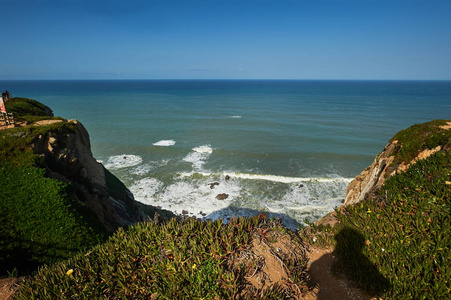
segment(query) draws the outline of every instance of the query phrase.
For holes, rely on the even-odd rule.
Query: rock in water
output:
[[[219,193],[216,197],[216,199],[220,200],[224,200],[228,198],[229,195],[224,193],[220,194]]]
[[[214,189],[215,186],[220,184],[218,182],[214,182],[209,184],[211,189]]]

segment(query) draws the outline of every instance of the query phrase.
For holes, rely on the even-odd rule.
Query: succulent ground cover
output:
[[[44,158],[34,153],[31,146],[38,137],[45,138],[52,134],[67,134],[76,130],[74,124],[65,122],[42,126],[30,126],[0,130],[0,258],[0,276],[28,274],[44,263],[51,263],[65,259],[86,248],[105,240],[107,236],[100,223],[93,218],[88,210],[79,204],[71,197],[73,190],[70,184],[46,177]],[[34,100],[17,98],[7,101],[7,109],[28,120],[35,114],[44,119],[47,110],[45,106]]]
[[[306,234],[311,240],[315,238],[318,245],[334,245],[336,253],[342,262],[336,266],[336,270],[345,270],[348,276],[354,280],[359,287],[375,295],[390,299],[447,299],[451,292],[451,265],[448,260],[451,255],[451,152],[449,148],[451,131],[439,128],[446,122],[437,121],[414,126],[396,135],[402,146],[397,153],[406,161],[413,161],[412,153],[418,153],[427,148],[441,146],[442,150],[425,159],[410,164],[406,171],[388,178],[382,187],[368,200],[336,211],[339,222],[332,228],[328,226],[311,226]]]
[[[136,225],[126,230],[120,229],[106,242],[63,262],[40,269],[35,277],[23,285],[16,299],[96,299],[101,297],[111,299],[290,299],[298,297],[307,291],[306,257],[299,237],[284,227],[280,221],[266,218],[263,214],[252,218],[235,218],[224,224],[220,221],[203,221],[193,218],[181,220],[173,219],[161,225],[151,220]],[[278,266],[279,274],[271,274],[274,265]]]
[[[106,239],[107,235],[101,227],[100,223],[95,221],[88,210],[71,198],[72,188],[70,184],[45,177],[45,169],[42,157],[35,155],[29,147],[35,137],[53,132],[74,130],[71,123],[59,123],[46,126],[17,128],[0,131],[0,186],[0,276],[9,275],[20,275],[29,273],[44,263],[54,262],[67,258],[83,249],[94,245]]]

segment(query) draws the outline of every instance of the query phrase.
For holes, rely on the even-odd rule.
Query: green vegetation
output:
[[[0,243],[0,257],[1,275],[5,275],[16,268],[20,275],[34,270],[41,264],[55,262],[67,258],[85,248],[104,240],[104,234],[93,229],[98,227],[80,213],[82,208],[70,199],[70,186],[59,181],[44,177],[45,169],[31,166],[16,166],[7,164],[0,167],[0,181],[2,185],[0,192]]]
[[[66,261],[49,267],[41,268],[36,276],[22,287],[17,299],[96,299],[100,298],[123,299],[260,299],[288,299],[305,289],[305,270],[307,261],[304,256],[295,258],[281,255],[279,259],[290,271],[290,277],[285,279],[287,284],[264,290],[260,290],[250,285],[246,278],[251,278],[262,269],[261,260],[253,256],[251,244],[253,239],[265,239],[266,251],[276,251],[273,243],[287,236],[291,239],[299,239],[296,235],[286,230],[279,221],[265,219],[264,215],[252,218],[234,218],[226,226],[220,221],[202,221],[192,218],[179,221],[174,218],[165,224],[159,225],[152,221],[138,224],[127,230],[120,229],[105,243]]]
[[[28,123],[32,123],[41,120],[48,119],[64,119],[59,117],[53,118],[53,114],[50,108],[35,100],[24,98],[20,98],[16,97],[12,98],[6,102],[6,108],[9,113],[13,113],[16,121],[27,121]]]
[[[414,158],[410,153],[440,146],[446,149],[410,166],[407,171],[389,178],[378,192],[368,200],[336,211],[340,222],[334,227],[314,226],[312,230],[316,235],[320,244],[333,244],[341,261],[336,269],[345,269],[347,274],[363,289],[384,298],[395,299],[447,299],[451,291],[451,267],[448,260],[451,255],[451,170],[450,130],[442,130],[436,125],[444,125],[443,120],[413,126],[397,134],[393,139],[398,139],[403,146],[397,154],[405,161],[410,161]]]
[[[390,141],[397,140],[399,144],[393,154],[395,157],[394,163],[410,163],[422,150],[429,149],[433,149],[439,146],[450,148],[451,146],[451,130],[444,130],[439,127],[445,125],[446,125],[447,120],[437,120],[421,124],[416,124],[408,128],[397,133]]]
[[[65,259],[85,248],[92,246],[107,238],[98,221],[94,220],[86,208],[77,203],[72,196],[73,192],[71,185],[46,177],[44,158],[35,154],[30,147],[40,139],[46,139],[50,134],[54,135],[65,134],[76,131],[76,126],[71,123],[63,122],[45,126],[31,126],[9,129],[0,131],[0,225],[0,276],[11,274],[26,274],[34,270],[40,265]],[[26,99],[23,104],[15,98],[13,103],[23,112],[27,112],[42,109],[42,105],[37,105],[34,100]]]

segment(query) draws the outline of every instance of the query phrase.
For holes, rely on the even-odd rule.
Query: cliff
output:
[[[0,190],[0,264],[0,277],[13,269],[21,273],[28,273],[45,263],[49,264],[67,258],[76,253],[104,241],[118,228],[131,225],[154,217],[156,211],[163,218],[174,217],[172,213],[139,203],[121,181],[102,166],[92,155],[89,134],[83,125],[76,120],[68,121],[59,117],[54,117],[50,109],[35,100],[19,98],[14,98],[5,104],[9,111],[13,111],[17,121],[16,128],[0,127],[0,181],[2,186]]]
[[[148,212],[152,216],[157,209],[137,203],[127,188],[95,159],[92,154],[90,141],[88,132],[82,124],[76,120],[69,120],[74,126],[74,131],[51,131],[46,135],[38,135],[34,140],[31,146],[35,154],[44,157],[48,177],[71,183],[74,188],[73,195],[79,202],[93,211],[98,219],[108,231],[113,231],[119,227],[145,221]],[[38,122],[33,125],[46,125],[64,121],[60,120],[47,120]]]
[[[451,172],[451,120],[437,120],[421,124],[416,124],[396,134],[370,166],[354,179],[349,185],[344,205],[304,230],[301,235],[317,245],[330,247],[338,260],[335,270],[343,270],[346,277],[351,279],[358,287],[379,298],[396,299],[442,299],[449,298],[449,288],[451,280],[448,258],[451,254]]]
[[[385,147],[381,153],[377,155],[373,163],[368,167],[350,183],[347,189],[345,201],[343,206],[355,204],[369,198],[382,186],[386,179],[396,174],[403,172],[420,160],[424,159],[439,151],[446,151],[451,147],[451,143],[448,137],[448,133],[451,126],[451,122],[444,120],[437,120],[431,122],[415,125],[396,134]]]

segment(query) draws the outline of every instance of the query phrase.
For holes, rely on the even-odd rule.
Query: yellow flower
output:
[[[197,267],[197,265],[195,263],[192,267],[192,269],[196,269]]]
[[[367,212],[367,213],[371,213],[372,212],[369,208]]]
[[[71,269],[67,271],[66,274],[67,275],[71,275],[73,273],[73,269]]]

